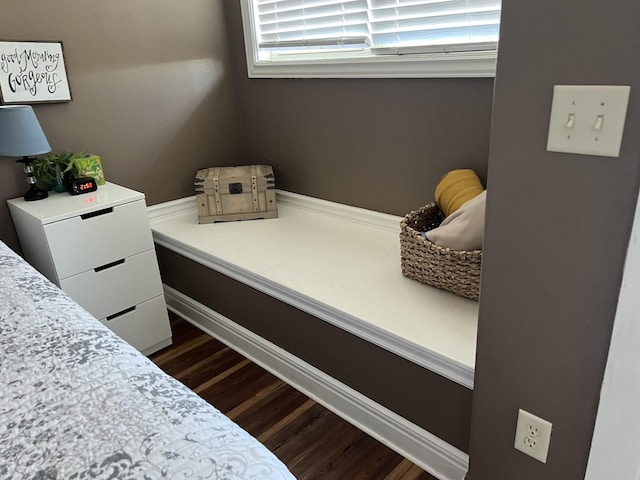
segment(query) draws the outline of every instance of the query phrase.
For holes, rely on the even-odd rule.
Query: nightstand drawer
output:
[[[77,302],[97,318],[103,318],[137,304],[157,296],[163,293],[155,251],[152,249],[142,253],[118,260],[83,273],[62,279],[60,287],[66,292]]]
[[[61,279],[154,248],[144,200],[140,200],[85,214],[45,225],[44,228],[50,251],[55,252],[54,261],[57,277]]]
[[[172,335],[170,327],[167,319],[166,307],[164,296],[160,296],[132,307],[111,318],[101,319],[101,322],[138,350],[144,353],[152,347],[170,340]]]

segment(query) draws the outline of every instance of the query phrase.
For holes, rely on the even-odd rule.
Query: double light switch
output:
[[[630,90],[630,86],[592,86],[588,85],[568,86],[562,86],[556,85],[554,91],[547,148],[548,151],[615,157],[619,156],[623,133]]]

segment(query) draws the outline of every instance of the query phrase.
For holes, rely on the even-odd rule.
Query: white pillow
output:
[[[486,190],[464,203],[461,207],[449,216],[436,228],[426,232],[426,238],[436,245],[454,250],[481,250],[483,245],[485,216]]]

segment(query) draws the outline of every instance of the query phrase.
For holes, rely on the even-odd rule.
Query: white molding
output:
[[[437,352],[423,347],[331,306],[253,273],[196,248],[155,231],[151,224],[155,243],[209,268],[325,321],[382,348],[468,388],[473,390],[474,378],[474,368],[454,360]],[[378,227],[394,229],[399,217],[383,214],[288,192],[278,191],[278,202],[282,201],[298,208],[317,211],[321,213],[360,223],[368,223]],[[167,203],[166,208],[160,205],[149,208],[150,219],[156,219],[193,209],[195,204],[194,196]]]
[[[374,211],[329,201],[281,190],[277,190],[277,202],[287,204],[297,208],[307,210],[338,218],[352,222],[376,227],[400,233],[400,224],[402,217],[397,216]]]
[[[278,203],[287,204],[302,209],[320,213],[352,222],[369,225],[399,233],[401,217],[320,199],[277,189],[276,194]],[[181,213],[194,208],[196,204],[196,195],[187,197],[150,206],[147,208],[149,219],[153,220]]]
[[[193,208],[197,205],[195,196],[180,198],[175,200],[153,205],[147,207],[147,211],[149,220],[153,220],[177,214],[182,213]]]
[[[213,336],[343,418],[441,480],[462,480],[468,469],[468,455],[439,438],[293,355],[171,287],[164,285],[168,308],[209,334]]]
[[[404,55],[393,57],[385,56],[359,57],[348,60],[342,59],[308,62],[253,62],[248,65],[248,77],[253,78],[474,78],[495,77],[496,69],[496,51],[491,52],[477,52],[411,55]]]

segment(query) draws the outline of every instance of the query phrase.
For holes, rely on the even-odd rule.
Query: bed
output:
[[[295,479],[285,466],[259,442],[182,384],[165,374],[151,362],[105,327],[0,241],[0,478],[27,479],[148,479],[165,478],[230,480]]]

